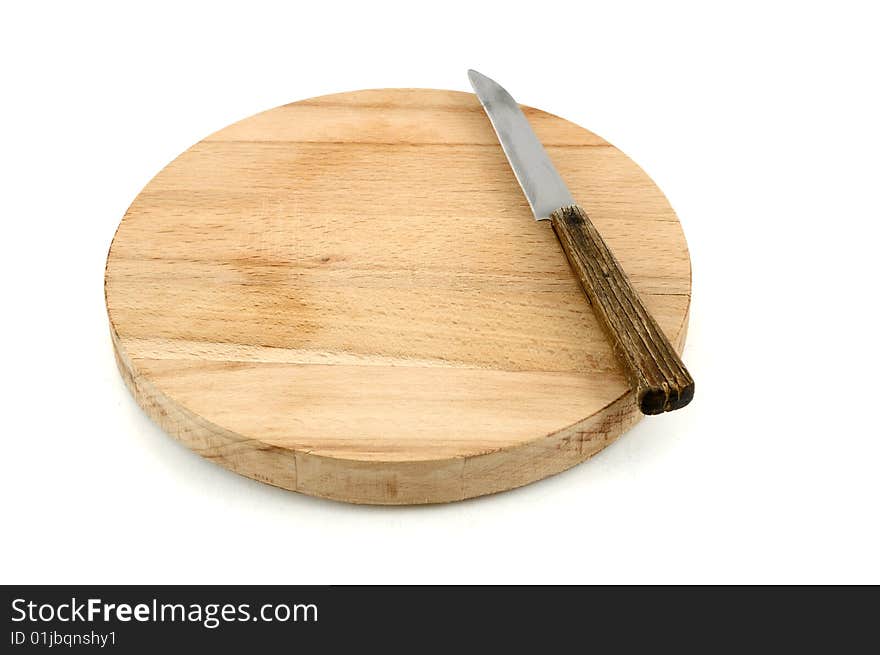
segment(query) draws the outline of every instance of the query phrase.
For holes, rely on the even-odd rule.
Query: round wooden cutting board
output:
[[[138,402],[159,425],[201,455],[256,480],[313,495],[359,503],[404,504],[451,501],[514,488],[566,469],[604,448],[641,418],[621,371],[548,223],[535,221],[476,96],[455,91],[394,89],[337,94],[290,104],[253,116],[211,135],[176,158],[145,187],[122,219],[107,259],[105,287],[112,337],[121,374]],[[595,134],[541,110],[523,109],[565,180],[617,256],[659,324],[679,351],[684,344],[690,300],[690,262],[680,223],[661,192],[635,163]]]

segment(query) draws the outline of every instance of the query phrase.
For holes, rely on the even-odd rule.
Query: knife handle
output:
[[[550,221],[571,266],[593,307],[595,313],[611,340],[615,353],[623,365],[627,376],[636,393],[637,401],[642,413],[650,415],[678,409],[688,404],[694,396],[694,382],[677,353],[643,304],[622,268],[582,208],[574,205],[558,209],[550,215]]]

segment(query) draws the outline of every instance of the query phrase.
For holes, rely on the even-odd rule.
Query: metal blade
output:
[[[555,210],[575,203],[568,189],[556,170],[519,106],[506,90],[494,81],[474,70],[469,70],[468,75],[474,90],[489,117],[506,156],[537,220],[546,220]]]

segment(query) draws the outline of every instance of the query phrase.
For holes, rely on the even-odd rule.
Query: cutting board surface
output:
[[[509,489],[561,471],[598,452],[641,418],[621,371],[548,223],[534,221],[487,118],[473,94],[437,90],[385,89],[338,94],[285,105],[238,122],[200,141],[164,168],[137,197],[121,221],[107,259],[105,289],[112,337],[121,373],[138,402],[164,429],[206,458],[257,480],[310,494],[353,502],[401,504],[448,501]],[[523,109],[573,194],[590,215],[673,344],[683,347],[690,301],[690,261],[680,224],[662,193],[634,162],[594,133],[541,110]]]

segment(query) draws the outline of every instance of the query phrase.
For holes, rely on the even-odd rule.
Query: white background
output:
[[[2,221],[2,411],[0,583],[717,582],[880,582],[878,519],[880,438],[874,411],[879,399],[876,325],[880,119],[877,24],[866,3],[733,3],[724,11],[709,3],[670,3],[450,2],[238,4],[112,3],[4,4],[0,18],[0,217]],[[114,367],[103,300],[103,266],[112,235],[127,206],[154,174],[192,143],[233,121],[277,105],[330,92],[379,87],[431,87],[467,90],[469,66],[500,80],[521,101],[581,123],[623,149],[656,180],[680,216],[692,253],[694,280],[691,325],[685,358],[697,381],[696,401],[683,411],[646,420],[594,459],[554,478],[496,496],[443,506],[396,508],[348,506],[275,489],[232,474],[192,454],[151,423],[131,400]]]

